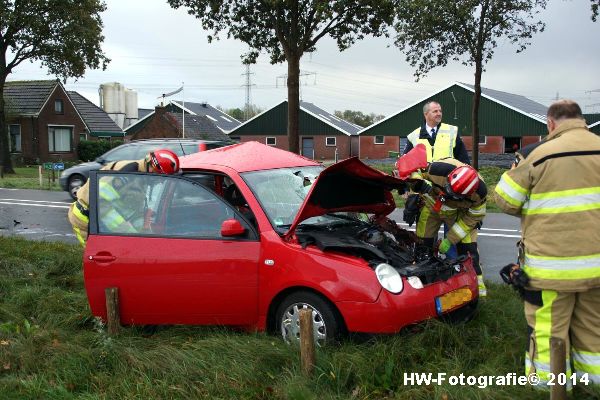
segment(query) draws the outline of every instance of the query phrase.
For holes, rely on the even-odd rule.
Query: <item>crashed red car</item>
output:
[[[406,182],[370,168],[354,157],[325,168],[312,160],[255,142],[248,142],[186,156],[181,159],[182,174],[174,176],[106,171],[92,172],[90,191],[90,234],[84,254],[85,286],[93,315],[106,318],[105,288],[119,288],[121,323],[126,324],[194,324],[229,325],[278,332],[287,340],[299,337],[299,308],[312,308],[316,340],[321,343],[346,332],[393,333],[410,324],[443,315],[467,317],[473,313],[478,299],[477,279],[469,260],[445,260],[430,256],[419,258],[414,236],[385,217],[396,208],[390,191],[403,187]],[[104,190],[112,186],[112,197],[107,201]]]

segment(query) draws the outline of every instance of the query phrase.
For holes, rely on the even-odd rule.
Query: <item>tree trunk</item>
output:
[[[472,108],[472,166],[476,169],[478,169],[479,143],[479,134],[478,117],[481,95],[481,87],[482,65],[482,61],[476,62],[475,79],[474,92]]]
[[[289,145],[289,151],[294,153],[299,154],[299,96],[300,98],[299,89],[300,61],[300,56],[293,55],[287,59],[288,67],[287,85],[288,91],[288,112],[287,133]]]
[[[6,79],[6,75],[3,73],[5,69],[1,67],[2,71],[0,73],[0,164],[3,168],[3,173],[9,173],[14,174],[14,168],[13,170],[10,154],[10,142],[7,130],[6,112],[5,108],[4,93],[4,87]]]

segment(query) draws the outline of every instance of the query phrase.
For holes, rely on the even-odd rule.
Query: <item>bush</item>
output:
[[[123,141],[111,141],[101,140],[93,141],[87,140],[83,140],[79,142],[77,149],[79,159],[85,161],[90,161],[94,160],[101,155],[113,148],[123,144]]]

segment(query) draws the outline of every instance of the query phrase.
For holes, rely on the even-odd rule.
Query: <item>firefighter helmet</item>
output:
[[[179,161],[178,157],[175,153],[170,150],[166,149],[160,149],[149,153],[147,161],[156,173],[165,174],[173,174],[179,171]]]
[[[466,165],[455,168],[448,176],[448,182],[446,186],[446,191],[451,195],[458,197],[464,197],[469,196],[475,192],[479,185],[479,177],[477,172],[473,167]]]

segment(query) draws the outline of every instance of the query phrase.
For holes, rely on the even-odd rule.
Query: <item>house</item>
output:
[[[124,133],[102,110],[76,92],[67,92],[59,80],[33,80],[31,81],[9,81],[5,83],[4,92],[5,108],[10,139],[10,149],[13,160],[18,163],[30,163],[78,159],[77,146],[80,140],[87,139],[107,138],[115,136],[123,137]]]
[[[468,150],[472,149],[472,102],[474,91],[473,86],[465,83],[455,83],[426,97],[374,124],[360,131],[360,158],[380,158],[387,157],[390,151],[402,151],[406,142],[406,136],[423,123],[423,105],[432,100],[439,102],[443,109],[443,122],[458,126],[459,132]],[[523,96],[482,87],[482,92],[479,115],[479,150],[483,153],[499,153],[512,152],[515,145],[519,148],[538,141],[547,133],[545,115],[548,108]]]
[[[306,157],[318,160],[331,160],[338,159],[342,159],[358,155],[358,138],[357,134],[361,127],[341,119],[311,103],[300,101],[299,128],[299,143],[301,154]],[[251,141],[256,141],[285,150],[289,149],[287,130],[288,101],[285,100],[247,121],[229,133],[231,138],[242,142]]]
[[[176,138],[180,137],[222,141],[230,142],[230,138],[215,124],[213,120],[206,115],[198,115],[185,112],[185,118],[183,112],[177,108],[173,108],[157,106],[154,111],[151,112],[134,124],[125,129],[128,139],[134,140],[139,139],[162,138]],[[179,110],[179,112],[170,112],[169,109],[174,110]]]
[[[192,115],[204,116],[211,121],[224,133],[228,133],[239,126],[241,122],[220,110],[205,102],[200,103],[192,102],[185,102],[185,103],[178,101],[171,101],[166,107],[168,111],[178,113],[186,112]]]

